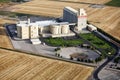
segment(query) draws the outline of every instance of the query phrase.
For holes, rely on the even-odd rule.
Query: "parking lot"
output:
[[[76,53],[82,54],[83,53],[87,55],[87,58],[85,59],[90,59],[94,60],[99,57],[99,53],[98,55],[96,52],[89,49],[78,47],[67,47],[69,48],[65,48],[61,49],[60,54],[62,57],[66,58],[70,58],[70,55]]]

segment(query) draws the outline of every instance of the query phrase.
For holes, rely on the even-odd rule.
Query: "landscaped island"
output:
[[[45,41],[46,42],[51,45],[54,46],[76,46],[83,43],[83,41],[79,39],[70,39],[56,38],[49,38],[45,39]]]
[[[114,54],[115,52],[115,50],[110,44],[103,40],[93,34],[89,33],[85,34],[80,34],[80,36],[87,40],[94,46],[95,46],[95,47],[100,49],[102,54],[103,54],[104,57],[110,54]]]

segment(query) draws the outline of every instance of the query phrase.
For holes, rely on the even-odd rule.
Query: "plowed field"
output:
[[[77,64],[61,61],[51,59],[40,57],[29,55],[17,52],[10,51],[6,50],[0,49],[0,80],[86,80],[91,74],[93,70],[93,69],[94,68],[85,66],[78,64]]]

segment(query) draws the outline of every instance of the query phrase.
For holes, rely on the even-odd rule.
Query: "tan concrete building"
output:
[[[32,25],[34,26],[31,25],[29,28],[29,35],[31,39],[35,38],[39,38],[38,30],[38,26],[36,25],[37,26]]]
[[[38,38],[39,37],[38,30],[38,26],[34,24],[30,24],[30,21],[29,23],[24,21],[22,23],[22,21],[18,23],[17,26],[17,36],[22,39],[29,39]]]
[[[41,37],[62,37],[69,36],[73,36],[76,35],[72,32],[70,32],[69,24],[67,23],[58,23],[54,21],[53,22],[51,21],[42,21],[31,23],[30,22],[29,18],[27,23],[26,21],[26,23],[21,21],[18,25],[17,23],[17,35],[19,38],[26,39],[33,39]]]
[[[78,16],[77,27],[78,31],[81,31],[86,29],[87,25],[87,15],[85,10],[81,8],[80,10],[79,8]]]
[[[22,39],[29,39],[29,28],[26,24],[26,26],[22,27],[24,26],[18,26],[17,29],[17,36],[21,38]]]

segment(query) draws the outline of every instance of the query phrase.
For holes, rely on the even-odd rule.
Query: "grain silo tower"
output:
[[[60,25],[59,24],[58,34],[61,34],[62,32],[62,28],[61,30],[62,26]]]
[[[21,26],[17,25],[17,36],[20,38],[25,39],[29,39],[29,27],[27,25],[23,25]]]
[[[53,34],[59,34],[59,26],[57,25],[51,25],[50,28],[50,32]]]
[[[79,8],[78,18],[77,27],[78,31],[82,31],[82,30],[86,29],[87,25],[87,16],[86,12],[82,7],[80,10]]]
[[[30,37],[31,39],[34,38],[38,38],[39,37],[38,33],[39,35],[38,30],[38,26],[36,25],[33,25],[29,26]]]
[[[62,34],[68,34],[69,32],[69,25],[62,25]]]

